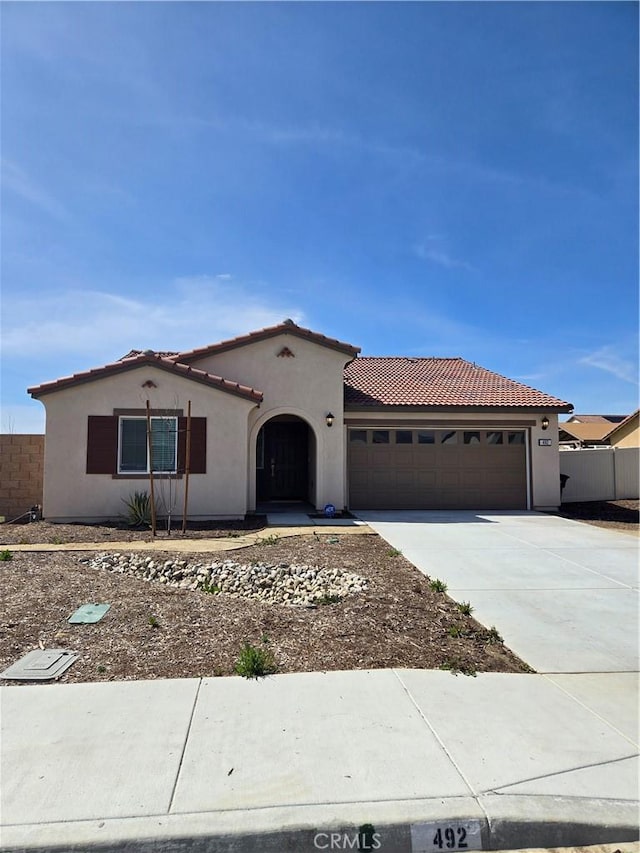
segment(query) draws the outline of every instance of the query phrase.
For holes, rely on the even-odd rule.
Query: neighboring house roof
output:
[[[559,431],[560,441],[571,440],[576,440],[582,442],[596,442],[603,443],[611,428],[611,423],[606,420],[601,422],[581,422],[577,423],[569,422],[559,424]]]
[[[126,357],[116,362],[36,386],[26,389],[33,398],[38,398],[46,394],[125,372],[145,366],[152,366],[183,377],[260,403],[263,398],[262,392],[212,374],[154,353],[149,351],[130,357]]]
[[[624,415],[608,415],[590,414],[586,415],[578,414],[574,414],[566,421],[569,423],[603,423],[608,425],[622,422],[627,417]]]
[[[277,325],[259,330],[218,343],[178,353],[177,357],[180,362],[187,363],[193,360],[202,358],[283,334],[287,334],[311,341],[316,344],[340,351],[354,358],[360,352],[360,348],[351,345],[298,326],[291,320],[287,320]]]
[[[626,417],[619,423],[614,426],[606,435],[607,440],[610,440],[613,435],[615,437],[616,433],[621,430],[628,426],[634,419],[640,420],[640,409],[638,409]]]
[[[402,406],[441,407],[488,407],[545,409],[549,411],[571,412],[571,404],[488,370],[461,358],[362,357],[354,360],[345,369],[345,403],[348,408]]]

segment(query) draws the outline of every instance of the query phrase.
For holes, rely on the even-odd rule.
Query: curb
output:
[[[393,814],[399,812],[399,803],[361,803],[249,810],[200,814],[162,815],[150,817],[78,821],[3,827],[1,853],[55,853],[89,851],[100,853],[314,853],[324,850],[378,850],[382,853],[438,853],[439,845],[432,843],[437,832],[466,826],[474,840],[465,848],[455,846],[451,849],[506,851],[627,844],[635,844],[618,853],[638,853],[638,804],[631,801],[553,797],[524,797],[485,795],[478,797],[402,803],[403,819],[394,821]],[[361,831],[366,823],[369,827],[369,847]],[[442,834],[441,853],[449,853]]]

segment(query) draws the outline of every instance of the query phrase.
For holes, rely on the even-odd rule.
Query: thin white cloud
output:
[[[476,268],[471,264],[466,261],[456,257],[448,250],[445,238],[439,235],[429,235],[425,241],[414,245],[413,250],[417,257],[448,269],[461,269],[471,272],[475,272]]]
[[[2,187],[4,191],[8,191],[38,208],[42,211],[58,219],[63,219],[68,216],[64,206],[35,181],[20,167],[15,163],[3,158],[2,163]]]
[[[634,362],[618,352],[613,345],[608,345],[600,348],[594,352],[580,358],[578,363],[590,366],[609,373],[622,380],[636,385],[638,381],[638,367],[637,362]]]
[[[4,309],[5,326],[2,337],[2,352],[7,361],[17,357],[33,361],[43,359],[42,380],[56,374],[55,359],[80,355],[86,367],[118,358],[132,348],[180,350],[204,345],[258,328],[279,323],[287,316],[301,323],[304,314],[293,304],[269,302],[251,292],[251,288],[216,279],[215,275],[177,278],[172,284],[170,297],[158,292],[157,298],[149,301],[97,291],[68,290],[44,297],[11,299]]]

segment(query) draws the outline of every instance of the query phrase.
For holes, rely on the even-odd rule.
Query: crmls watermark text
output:
[[[336,833],[338,832],[327,833],[321,832],[314,835],[314,845],[317,850],[351,850],[370,851],[379,850],[381,846],[381,835],[375,832],[371,833]]]

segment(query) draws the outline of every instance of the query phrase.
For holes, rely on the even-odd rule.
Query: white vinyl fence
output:
[[[568,479],[562,493],[562,502],[634,499],[639,497],[640,448],[603,448],[599,449],[564,450],[559,452],[561,475],[568,475]]]

